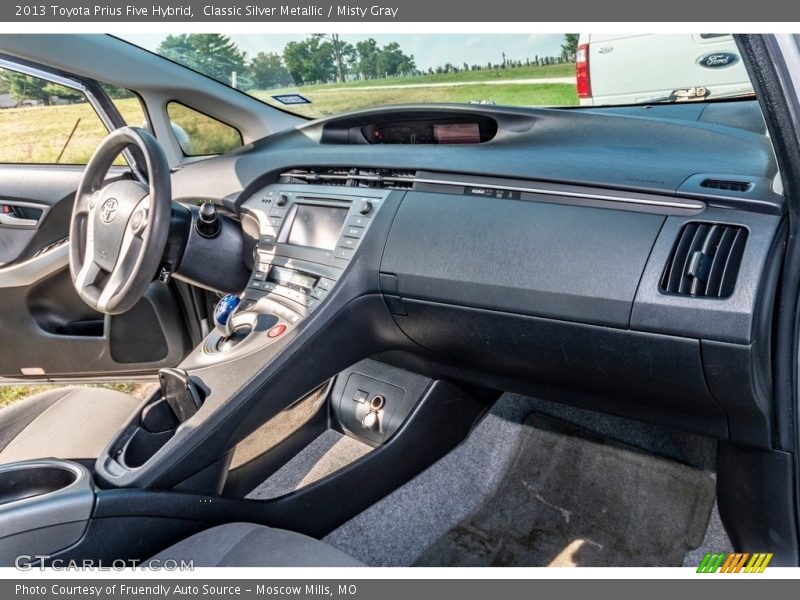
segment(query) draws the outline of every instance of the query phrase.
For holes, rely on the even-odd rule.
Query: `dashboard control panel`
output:
[[[334,289],[338,280],[355,255],[375,216],[379,211],[389,190],[375,189],[332,189],[328,186],[271,184],[254,193],[241,205],[241,212],[258,220],[259,238],[254,251],[254,266],[237,312],[232,318],[232,328],[237,331],[242,343],[253,331],[265,331],[267,343],[282,337],[318,307]],[[212,334],[204,346],[205,353],[214,353],[229,349],[237,343],[236,334],[229,339],[217,339]]]

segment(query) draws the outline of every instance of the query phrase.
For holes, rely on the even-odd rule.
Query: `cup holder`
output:
[[[20,556],[51,555],[78,542],[85,532],[95,504],[95,490],[91,474],[88,469],[79,463],[51,458],[44,458],[0,465],[0,567],[11,567]]]
[[[65,489],[77,481],[81,473],[77,470],[58,464],[36,463],[30,463],[0,471],[0,505],[7,504],[34,497],[42,496]]]
[[[142,428],[138,428],[125,447],[122,457],[122,461],[127,468],[136,468],[140,467],[156,454],[156,452],[173,437],[176,431],[172,430],[155,433],[146,430]]]

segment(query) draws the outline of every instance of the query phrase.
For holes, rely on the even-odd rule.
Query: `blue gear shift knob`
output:
[[[229,294],[219,300],[215,307],[213,317],[216,328],[222,337],[228,339],[233,333],[233,317],[241,302],[241,298],[237,295]]]

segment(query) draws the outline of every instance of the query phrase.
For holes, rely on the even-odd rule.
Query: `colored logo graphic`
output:
[[[704,55],[697,60],[698,64],[702,67],[714,69],[729,67],[735,64],[739,61],[739,57],[735,54],[728,52],[716,52]]]
[[[773,557],[773,553],[706,553],[703,559],[697,569],[696,573],[763,573]]]

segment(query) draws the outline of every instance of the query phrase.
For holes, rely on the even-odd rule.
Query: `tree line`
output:
[[[577,45],[578,34],[567,34],[560,55],[528,58],[524,61],[508,59],[503,52],[501,62],[494,63],[457,65],[449,63],[422,70],[417,67],[414,56],[405,52],[396,41],[381,46],[372,38],[353,43],[343,40],[339,34],[313,34],[302,40],[288,42],[282,52],[260,52],[250,59],[228,36],[218,34],[182,34],[167,36],[156,51],[162,55],[240,89],[268,89],[286,86],[339,82],[343,83],[353,79],[364,80],[493,69],[497,70],[536,65],[545,65],[573,61]]]
[[[574,60],[578,39],[578,34],[566,34],[560,55],[512,60],[503,53],[501,62],[488,61],[484,64],[457,64],[448,63],[422,70],[417,67],[414,56],[405,52],[396,41],[381,46],[372,38],[353,43],[343,40],[339,34],[313,34],[304,39],[287,43],[282,52],[260,52],[251,58],[228,36],[220,34],[178,34],[167,36],[157,48],[157,53],[218,80],[246,91],[250,89],[273,89],[287,86],[337,82],[343,83],[353,79],[377,79],[406,76],[417,76],[471,71],[512,69],[524,66],[552,64]],[[83,101],[80,92],[36,78],[0,69],[0,93],[9,93],[19,102],[34,101],[48,106],[56,99],[62,102]],[[130,92],[107,86],[113,98],[131,96]]]
[[[353,44],[345,41],[337,34],[314,34],[302,40],[289,42],[282,52],[260,52],[250,59],[228,36],[217,34],[180,34],[167,36],[158,47],[157,53],[226,83],[234,84],[241,89],[266,89],[290,85],[299,85],[315,83],[344,82],[353,77],[370,79],[414,74],[417,70],[413,56],[403,52],[398,43],[394,42],[381,46],[372,38]]]
[[[0,93],[9,93],[19,105],[28,102],[34,102],[49,105],[59,100],[65,103],[71,103],[83,100],[83,96],[81,92],[42,79],[3,69],[0,69]]]
[[[10,94],[18,105],[33,104],[47,106],[54,104],[70,104],[87,101],[85,97],[81,91],[45,80],[41,78],[28,75],[5,69],[0,69],[0,94]],[[120,88],[107,84],[100,84],[106,93],[113,99],[131,98],[135,95],[127,89]]]

